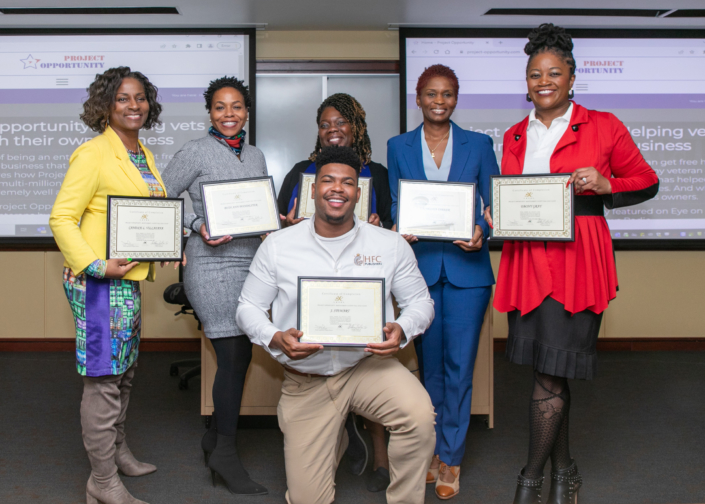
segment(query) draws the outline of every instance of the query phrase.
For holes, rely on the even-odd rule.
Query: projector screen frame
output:
[[[63,35],[194,35],[213,34],[244,35],[248,36],[248,86],[252,102],[249,110],[247,139],[250,145],[256,146],[256,28],[223,27],[205,28],[190,28],[186,27],[170,28],[159,28],[141,27],[139,28],[49,28],[45,29],[27,28],[0,28],[0,36]],[[53,237],[21,237],[5,236],[0,238],[0,250],[31,250],[35,251],[50,250],[57,250],[57,246]]]
[[[406,38],[522,38],[527,40],[528,33],[536,26],[522,28],[439,28],[399,27],[400,117],[400,129],[402,133],[407,132],[407,94],[406,71]],[[566,28],[567,33],[576,38],[587,38],[662,39],[692,38],[705,40],[705,29],[618,29],[614,28],[594,29],[577,29]],[[705,239],[690,239],[686,240],[668,239],[612,239],[614,251],[629,250],[640,250],[645,251],[654,250],[705,250]],[[489,244],[490,250],[501,250],[503,241],[499,240],[491,240]]]

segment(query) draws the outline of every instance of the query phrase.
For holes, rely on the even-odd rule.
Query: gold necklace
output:
[[[430,146],[429,149],[430,151],[433,159],[435,159],[435,150],[439,147],[440,143],[442,143],[448,136],[450,132],[450,127],[449,129],[446,133],[437,144],[435,148],[434,149],[430,149]]]

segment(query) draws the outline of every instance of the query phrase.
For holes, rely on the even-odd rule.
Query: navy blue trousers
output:
[[[435,305],[435,318],[429,329],[414,340],[422,383],[430,395],[436,414],[436,445],[434,453],[439,455],[441,461],[451,466],[460,466],[465,451],[466,437],[470,419],[473,375],[481,328],[491,293],[491,287],[459,288],[450,283],[443,268],[438,282],[428,288]]]

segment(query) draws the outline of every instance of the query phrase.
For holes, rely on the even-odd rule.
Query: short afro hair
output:
[[[239,80],[235,77],[224,76],[210,82],[208,87],[203,95],[205,99],[205,108],[210,112],[211,110],[213,97],[216,91],[225,88],[233,88],[241,93],[245,101],[245,105],[248,110],[251,106],[251,98],[249,92],[249,87],[245,85],[243,80]]]
[[[161,123],[159,118],[162,108],[158,101],[158,88],[151,83],[147,77],[140,72],[132,71],[128,66],[110,68],[101,74],[97,74],[94,80],[87,89],[88,98],[83,104],[83,113],[79,115],[81,120],[92,130],[99,133],[103,133],[107,129],[109,116],[114,106],[118,90],[125,78],[134,78],[142,84],[149,107],[149,111],[143,128],[148,130]]]
[[[445,77],[450,81],[456,97],[458,97],[459,91],[459,81],[454,71],[450,68],[441,64],[435,64],[425,69],[423,73],[419,76],[416,87],[417,96],[420,96],[421,92],[428,84],[431,79],[437,77]]]
[[[316,176],[317,178],[322,167],[329,164],[342,164],[347,165],[354,169],[359,178],[359,176],[362,164],[360,158],[354,149],[350,147],[334,146],[329,146],[323,148],[318,154],[315,161],[316,169]]]
[[[527,73],[531,61],[537,54],[549,51],[564,59],[565,63],[569,66],[571,75],[575,74],[576,63],[572,51],[574,45],[571,36],[562,27],[556,26],[551,23],[545,23],[534,29],[528,34],[529,42],[524,46],[524,51],[529,57],[527,64]]]

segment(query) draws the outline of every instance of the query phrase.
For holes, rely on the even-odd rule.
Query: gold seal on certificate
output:
[[[491,203],[493,226],[491,237],[497,239],[517,240],[526,241],[532,240],[549,241],[574,241],[573,185],[566,186],[572,174],[561,174],[491,176]]]
[[[299,194],[300,196],[297,200],[297,205],[295,214],[295,218],[309,218],[313,216],[315,212],[315,205],[313,197],[312,185],[315,181],[315,174],[305,173],[301,173],[299,180]],[[360,198],[355,207],[355,213],[360,221],[367,222],[371,211],[372,189],[372,177],[359,177],[358,182],[358,186],[361,190]]]
[[[182,241],[184,201],[179,198],[158,198],[115,196],[108,195],[107,200],[108,215],[106,259],[130,258],[144,262],[155,261],[182,261]]]
[[[385,323],[385,280],[380,278],[298,277],[298,297],[297,328],[304,333],[300,339],[301,343],[313,343],[328,346],[365,346],[370,343],[381,343],[385,339],[383,330]]]
[[[276,200],[276,196],[272,176],[213,182],[200,182],[206,225],[210,238],[214,239],[229,235],[235,237],[258,236],[281,229],[281,225]]]
[[[474,183],[411,180],[402,179],[399,182],[397,212],[397,229],[400,234],[413,235],[421,239],[452,241],[459,240],[468,241],[473,238],[475,229],[475,191],[476,187]]]

